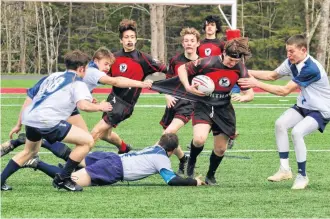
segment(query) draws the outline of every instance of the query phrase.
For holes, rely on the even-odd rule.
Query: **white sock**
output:
[[[281,168],[287,171],[290,171],[291,169],[289,165],[289,159],[280,159],[280,162]]]

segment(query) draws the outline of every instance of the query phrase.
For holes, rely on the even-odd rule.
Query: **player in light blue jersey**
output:
[[[1,175],[1,189],[7,178],[19,169],[30,159],[37,154],[41,145],[41,139],[44,138],[51,143],[58,141],[63,141],[77,145],[72,151],[64,168],[56,174],[53,183],[54,187],[63,188],[70,191],[83,191],[81,187],[71,180],[70,176],[73,171],[88,153],[92,147],[94,143],[92,136],[86,131],[67,122],[75,107],[88,112],[102,111],[107,112],[112,110],[112,106],[108,103],[104,102],[99,104],[92,103],[92,97],[86,85],[82,80],[85,75],[85,71],[88,60],[88,56],[80,51],[76,50],[65,55],[66,72],[53,73],[49,76],[42,79],[35,85],[35,90],[38,90],[31,103],[23,110],[21,118],[26,130],[26,142],[24,150],[20,152],[11,159],[5,168]]]
[[[273,71],[255,71],[249,70],[250,75],[256,78],[245,78],[239,80],[239,84],[243,87],[258,87],[266,91],[276,95],[285,96],[300,88],[300,93],[297,99],[297,103],[291,108],[285,111],[275,123],[275,128],[276,142],[280,159],[280,169],[275,175],[268,177],[268,181],[280,181],[292,178],[292,172],[289,163],[289,146],[288,129],[292,128],[291,136],[296,154],[296,158],[298,165],[298,173],[291,189],[305,189],[309,182],[306,172],[306,166],[307,150],[303,137],[317,130],[323,132],[330,118],[330,90],[329,81],[326,72],[319,62],[307,53],[307,39],[302,35],[296,35],[289,38],[286,43],[287,58],[278,68]],[[284,86],[267,84],[254,79],[257,78],[263,80],[276,80],[284,76],[289,76],[293,79]]]
[[[106,185],[110,185],[119,181],[132,181],[139,180],[158,173],[168,185],[175,186],[198,186],[206,184],[198,177],[194,179],[190,178],[183,178],[175,174],[171,167],[170,157],[178,146],[178,138],[176,134],[169,133],[167,134],[163,134],[157,145],[145,148],[145,149],[120,155],[110,152],[103,152],[99,151],[88,154],[81,164],[84,168],[72,173],[71,176],[79,186]],[[54,179],[55,174],[60,171],[59,167],[47,164],[37,159],[31,159],[26,166],[43,171],[45,173]]]

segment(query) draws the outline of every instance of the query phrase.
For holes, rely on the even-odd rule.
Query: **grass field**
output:
[[[307,171],[310,179],[310,186],[305,191],[291,191],[292,180],[278,183],[270,183],[265,178],[277,171],[279,164],[274,137],[274,123],[284,110],[294,104],[296,99],[294,95],[286,97],[277,97],[267,94],[256,94],[255,101],[244,104],[239,103],[234,104],[237,116],[237,127],[240,134],[233,149],[228,151],[216,174],[219,185],[214,187],[171,187],[166,185],[160,176],[156,175],[137,182],[125,182],[106,187],[93,187],[85,188],[83,193],[70,193],[54,189],[51,185],[52,180],[40,172],[29,169],[23,169],[15,174],[8,180],[8,184],[14,187],[12,192],[1,192],[1,208],[2,218],[153,218],[258,218],[330,218],[329,164],[330,150],[329,146],[330,138],[328,129],[324,134],[315,133],[305,138],[309,150]],[[146,95],[141,96],[132,117],[119,125],[115,131],[127,142],[132,144],[136,148],[141,148],[154,144],[161,135],[162,129],[159,123],[164,111],[164,99],[162,95]],[[1,142],[8,140],[8,134],[11,128],[15,125],[20,108],[26,95],[7,94],[1,96]],[[198,159],[196,172],[205,176],[208,167],[210,150],[212,150],[212,136],[210,135],[203,152]],[[192,139],[192,127],[190,122],[178,134],[184,151]],[[100,118],[100,113],[82,113],[90,129]],[[43,149],[40,155],[42,160],[55,164],[61,161]],[[102,150],[111,151],[115,148],[100,140],[94,150]],[[10,84],[19,84],[26,87],[30,86],[30,82],[15,82],[3,80],[1,84],[8,88]],[[296,172],[295,154],[291,151],[290,155],[292,169]],[[1,166],[2,170],[13,154],[1,158]],[[175,171],[178,165],[177,157],[172,157],[172,166]],[[98,100],[106,99],[106,95],[97,95]],[[18,147],[15,152],[23,149]]]

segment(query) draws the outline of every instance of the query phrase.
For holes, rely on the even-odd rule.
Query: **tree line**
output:
[[[92,55],[95,50],[101,46],[105,46],[113,51],[118,51],[121,47],[119,42],[118,23],[125,18],[136,20],[138,24],[138,41],[137,48],[166,63],[167,59],[182,51],[179,33],[183,27],[195,27],[203,36],[202,25],[203,19],[210,14],[220,15],[218,7],[214,5],[163,5],[129,4],[83,3],[25,2],[19,1],[0,1],[1,9],[1,73],[28,73],[47,74],[64,69],[63,57],[66,52],[73,49],[79,49]],[[323,64],[328,72],[330,72],[330,59],[329,14],[330,0],[238,0],[237,26],[241,31],[241,35],[249,38],[249,43],[252,53],[252,58],[248,60],[247,67],[255,69],[274,69],[286,57],[285,46],[285,40],[293,34],[304,33],[309,39],[309,52]],[[222,6],[223,11],[230,17],[230,7]],[[228,26],[223,18],[223,35]]]

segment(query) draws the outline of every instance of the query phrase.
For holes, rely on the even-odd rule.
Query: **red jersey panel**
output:
[[[225,42],[226,41],[215,38],[217,39],[205,39],[201,41],[197,51],[198,55],[202,58],[206,57],[213,56],[221,55],[224,49],[224,46]]]
[[[149,55],[145,53],[135,50],[131,52],[126,52],[123,50],[114,53],[116,60],[114,64],[112,65],[110,70],[109,75],[113,77],[121,76],[135,80],[142,81],[150,74],[157,72],[162,72],[166,73],[167,71],[166,65],[155,60]],[[113,86],[112,92],[117,96],[129,103],[134,105],[136,102],[141,92],[141,88],[120,88]]]
[[[215,90],[210,96],[210,101],[213,102],[222,101],[226,102],[230,101],[230,96],[231,90],[236,83],[239,78],[245,78],[249,77],[247,73],[247,70],[244,64],[240,62],[232,68],[228,68],[227,66],[223,65],[222,58],[219,56],[213,56],[209,57],[190,62],[185,65],[188,75],[206,75],[210,77],[213,81],[215,85]],[[217,105],[215,104],[210,104],[211,105]]]

